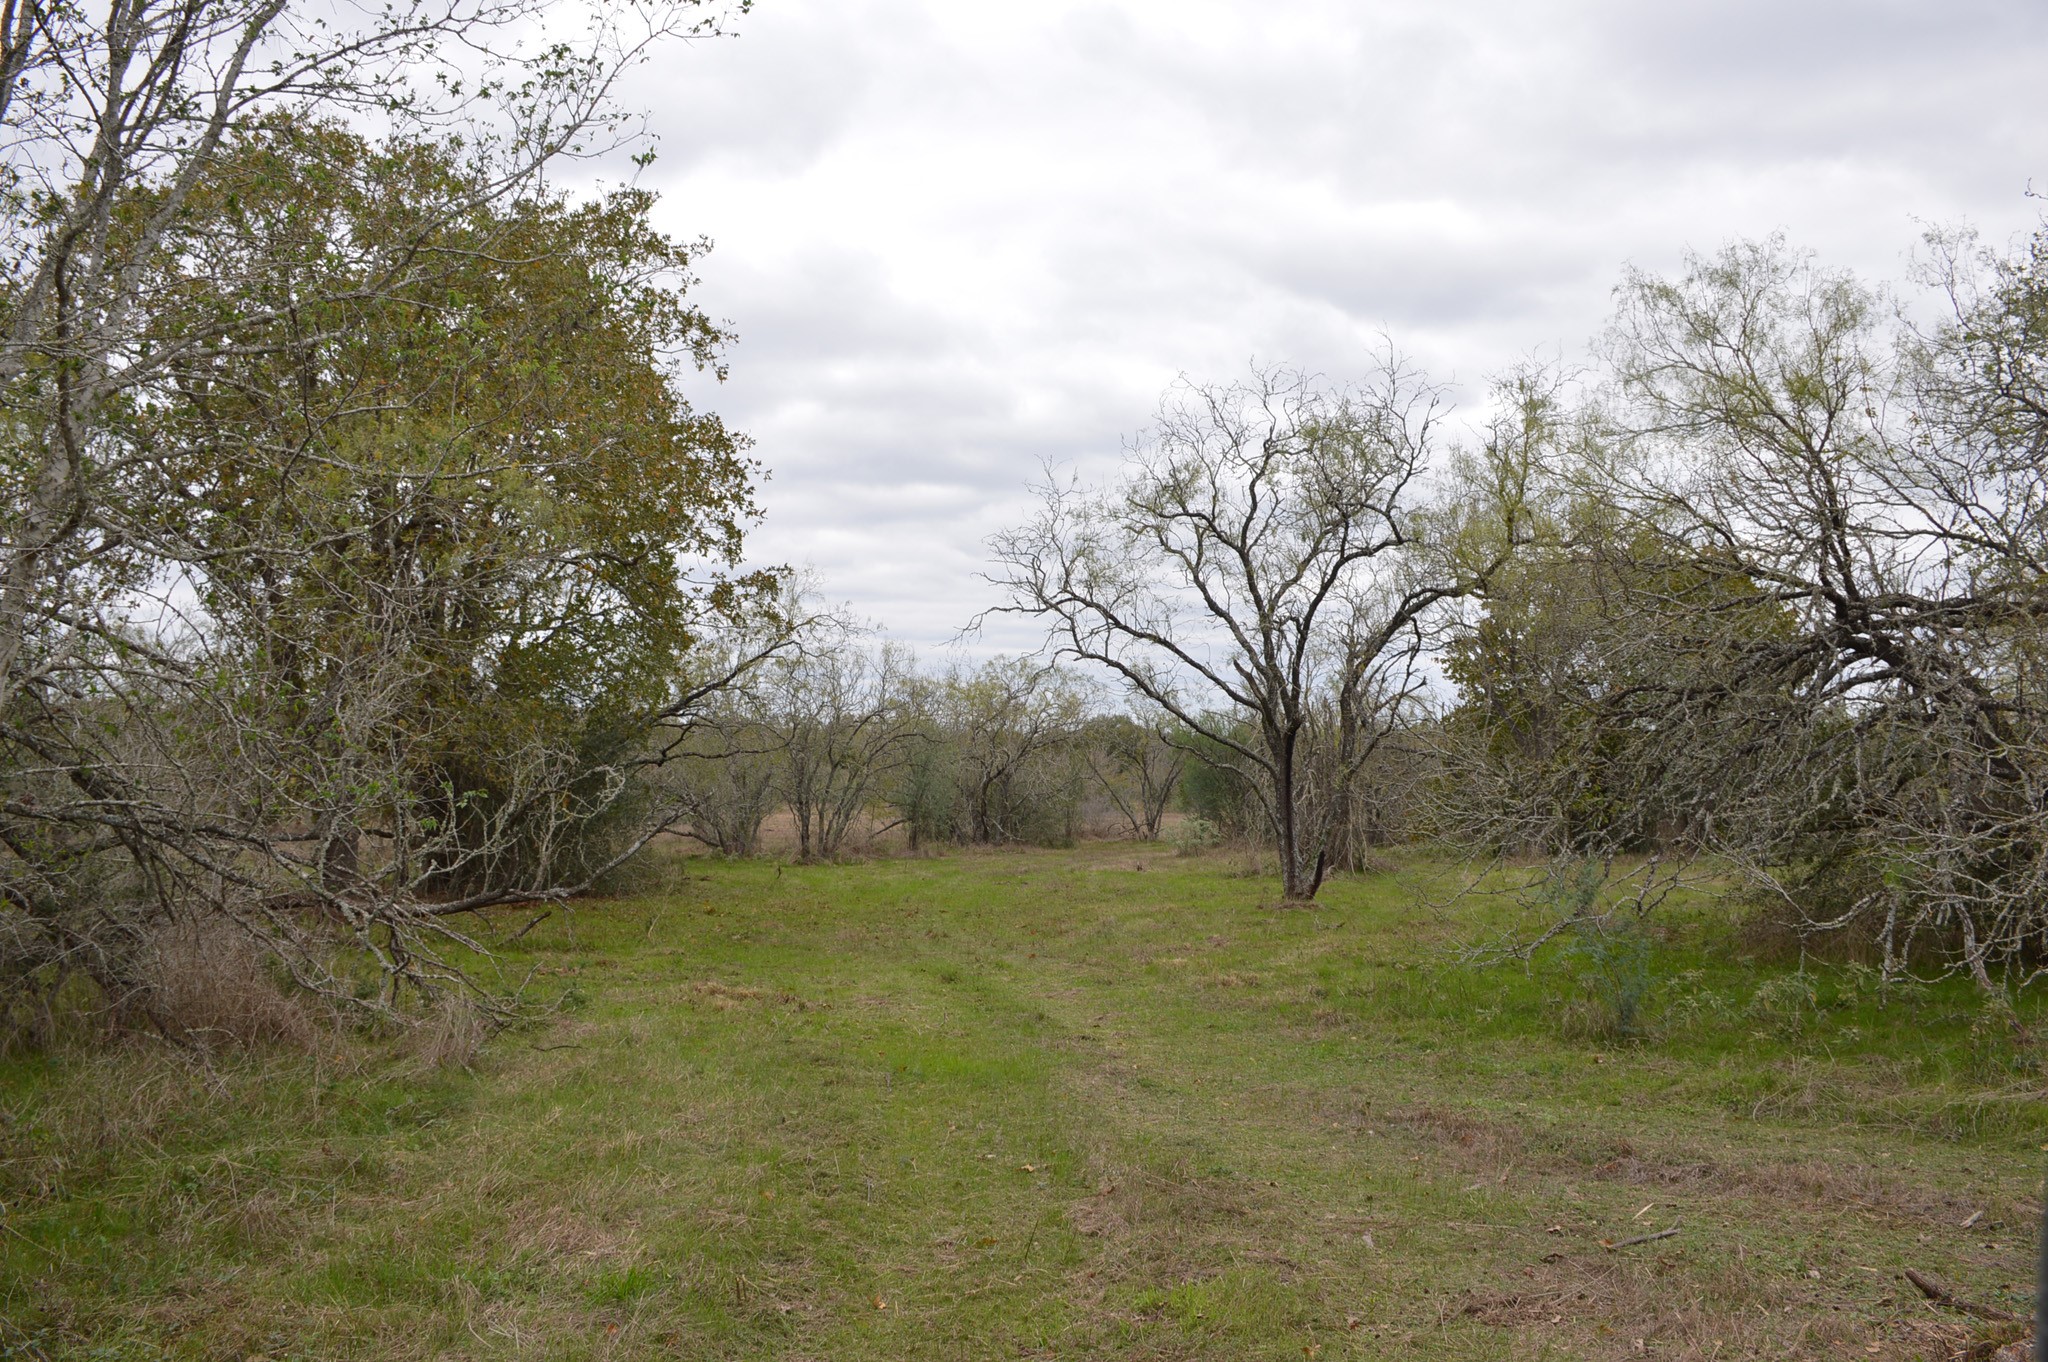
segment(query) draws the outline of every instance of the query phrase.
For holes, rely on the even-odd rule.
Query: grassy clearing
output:
[[[1734,931],[1703,906],[1672,919],[1651,945],[1646,1037],[1627,1043],[1570,1038],[1595,959],[1479,970],[1452,962],[1453,949],[1502,924],[1418,908],[1414,872],[1338,881],[1315,910],[1276,907],[1270,882],[1156,848],[1100,846],[819,868],[691,861],[665,892],[558,913],[509,948],[512,964],[572,993],[573,1011],[547,1029],[499,1038],[466,1070],[360,1049],[219,1059],[210,1070],[138,1047],[1,1066],[0,1356],[739,1358],[1948,1357],[1981,1334],[1922,1303],[1899,1274],[1913,1265],[1985,1304],[2024,1313],[2041,1153],[2048,1140],[2039,1065],[1959,987],[1881,993],[1857,971],[1745,963]],[[1679,1235],[1611,1252],[1601,1243],[1676,1225]]]

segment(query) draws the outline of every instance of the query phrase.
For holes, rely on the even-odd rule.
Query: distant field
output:
[[[1656,936],[1642,1038],[1589,1040],[1577,960],[1480,969],[1455,960],[1499,906],[1428,907],[1429,868],[1335,881],[1315,909],[1276,906],[1274,882],[1163,849],[1096,843],[1077,850],[971,854],[812,868],[695,859],[672,864],[667,891],[556,913],[505,951],[506,968],[571,995],[561,1020],[493,1040],[466,1070],[369,1047],[217,1058],[209,1069],[148,1046],[0,1064],[0,1356],[107,1358],[1129,1358],[1949,1357],[2014,1330],[1925,1303],[1901,1274],[1919,1268],[1978,1305],[2024,1315],[2048,1120],[2039,1050],[1959,985],[1881,994],[1866,973],[1745,957],[1744,939],[1708,905],[1681,910]]]

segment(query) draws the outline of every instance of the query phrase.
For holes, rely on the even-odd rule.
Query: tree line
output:
[[[1156,716],[1115,711],[1085,678],[1037,657],[1003,657],[922,669],[907,650],[838,616],[805,612],[793,646],[768,659],[704,706],[663,779],[687,812],[674,829],[706,848],[735,857],[760,852],[763,826],[773,814],[786,815],[791,852],[800,860],[828,860],[871,850],[883,837],[914,852],[950,845],[1069,844],[1087,835],[1157,840],[1188,758]]]

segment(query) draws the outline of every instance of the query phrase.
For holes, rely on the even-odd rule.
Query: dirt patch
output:
[[[1085,1237],[1100,1238],[1114,1237],[1128,1230],[1128,1223],[1111,1199],[1115,1189],[1110,1189],[1093,1197],[1070,1203],[1066,1210],[1066,1220],[1075,1232]]]
[[[1741,1165],[1701,1154],[1697,1149],[1640,1146],[1625,1137],[1535,1132],[1489,1114],[1434,1105],[1392,1112],[1380,1118],[1388,1127],[1405,1129],[1434,1143],[1469,1171],[1492,1172],[1507,1167],[1575,1175],[1667,1191],[1794,1201],[1809,1205],[1849,1206],[1909,1220],[1956,1224],[1973,1210],[1987,1210],[1981,1200],[1909,1180],[1865,1164],[1840,1160],[1763,1161]],[[2009,1219],[2026,1208],[2002,1205],[1989,1208],[1992,1219]]]

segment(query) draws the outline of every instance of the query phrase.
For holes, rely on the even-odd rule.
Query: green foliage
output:
[[[1594,1011],[1576,1028],[1594,1039],[1633,1039],[1643,1032],[1646,1008],[1656,983],[1652,970],[1652,946],[1640,923],[1629,921],[1587,921],[1574,928],[1562,954]]]
[[[1190,750],[1192,758],[1183,774],[1180,787],[1180,801],[1183,809],[1192,817],[1209,825],[1223,837],[1236,838],[1248,835],[1261,824],[1256,793],[1246,776],[1233,765],[1221,745],[1202,734],[1184,731],[1174,734],[1174,740]]]
[[[1087,770],[1083,749],[1087,705],[1073,677],[1030,657],[998,657],[973,667],[957,667],[925,682],[914,702],[922,714],[887,800],[907,826],[914,848],[932,843],[1069,845],[1077,838]]]
[[[399,1006],[401,989],[449,986],[450,900],[547,894],[586,882],[664,818],[643,772],[659,730],[699,702],[709,639],[769,615],[769,579],[738,564],[756,472],[743,439],[683,398],[680,366],[716,367],[725,335],[685,298],[698,245],[674,241],[651,226],[652,196],[625,189],[574,202],[533,180],[495,183],[472,142],[368,137],[308,116],[240,123],[185,192],[130,186],[121,217],[170,213],[176,230],[136,263],[135,376],[94,415],[90,519],[105,545],[36,604],[71,621],[36,636],[9,682],[0,824],[0,978],[45,995],[84,973],[124,1024],[153,1014],[141,947],[166,923],[199,915],[237,924],[289,962],[299,982],[372,1007]],[[5,478],[33,465],[13,456],[48,439],[24,421],[6,426]],[[350,951],[379,962],[381,989],[354,976]]]
[[[166,260],[152,292],[232,310],[245,348],[209,362],[136,416],[136,438],[167,451],[164,505],[203,568],[202,594],[239,688],[316,748],[333,726],[336,687],[402,683],[383,720],[418,757],[404,789],[472,847],[495,833],[529,775],[512,767],[538,748],[565,753],[569,767],[560,796],[630,826],[633,800],[618,801],[601,771],[633,753],[693,669],[693,652],[768,587],[762,578],[729,576],[754,509],[746,441],[683,399],[673,364],[715,365],[726,336],[683,297],[696,244],[677,243],[650,226],[651,194],[624,189],[581,204],[554,195],[491,199],[454,145],[371,143],[338,127],[277,119],[240,137],[187,202],[203,247]],[[523,847],[451,859],[443,890],[468,891],[506,872],[506,857],[556,858],[537,875],[570,878],[606,857],[606,838],[595,823],[565,844],[537,829]],[[371,246],[383,239],[419,262],[394,271]],[[385,659],[373,676],[351,666],[364,657]],[[359,253],[337,259],[334,241],[350,241]]]
[[[1173,840],[1177,855],[1192,856],[1219,845],[1223,835],[1217,825],[1198,813],[1187,817],[1176,831]]]
[[[907,758],[898,776],[892,800],[906,828],[909,844],[914,851],[932,843],[952,840],[960,823],[958,800],[959,788],[952,752],[943,734],[927,723],[909,746]]]
[[[1765,980],[1754,991],[1744,1012],[1748,1017],[1780,1033],[1796,1035],[1802,1032],[1819,1007],[1818,993],[1812,980],[1803,974],[1791,974]]]
[[[1543,520],[1536,541],[1500,573],[1477,621],[1449,644],[1443,665],[1460,698],[1445,720],[1440,749],[1446,760],[1439,782],[1443,829],[1464,846],[1509,854],[1614,854],[1682,842],[1699,832],[1699,811],[1725,773],[1732,728],[1775,715],[1767,697],[1730,688],[1731,656],[1785,638],[1792,624],[1788,613],[1744,575],[1695,565],[1651,523],[1620,529],[1613,509],[1585,492],[1565,495]]]

